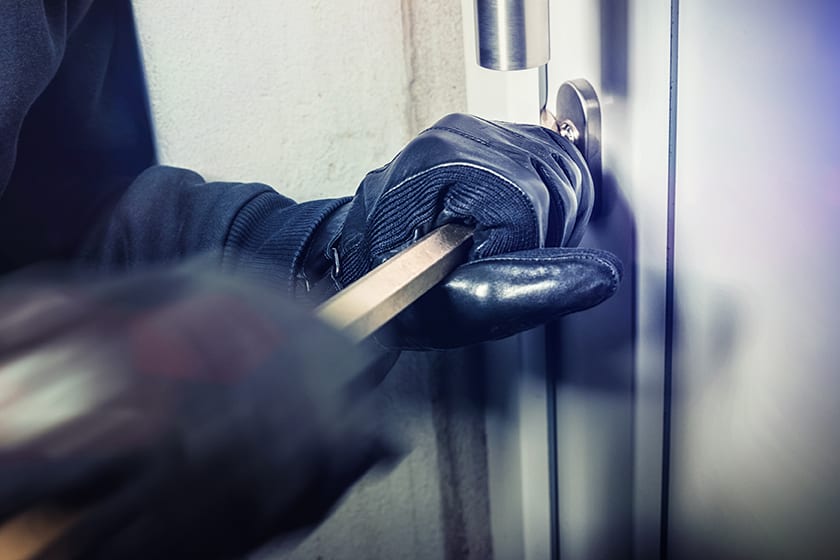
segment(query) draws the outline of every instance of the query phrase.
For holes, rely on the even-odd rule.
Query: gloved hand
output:
[[[376,425],[366,383],[358,377],[368,358],[336,332],[257,285],[203,270],[182,269],[156,272],[107,283],[26,282],[0,288],[0,521],[34,508],[59,507],[79,515],[44,557],[98,559],[235,558],[282,533],[307,527],[322,519],[345,490],[370,467],[395,455]]]
[[[452,222],[475,224],[474,243],[467,262],[393,322],[389,342],[401,348],[446,348],[508,336],[560,316],[598,304],[616,291],[621,277],[621,263],[609,252],[589,249],[570,249],[581,241],[593,204],[593,183],[585,162],[577,149],[557,133],[541,126],[495,123],[465,114],[448,115],[408,144],[389,164],[366,175],[354,197],[323,223],[313,237],[299,277],[299,285],[320,301],[340,290],[435,227]]]

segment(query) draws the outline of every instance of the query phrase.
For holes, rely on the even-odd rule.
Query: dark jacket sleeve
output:
[[[254,271],[276,283],[291,287],[295,266],[314,227],[343,201],[327,200],[297,204],[262,184],[207,183],[196,173],[157,165],[144,80],[130,0],[19,0],[0,3],[0,273],[45,260],[82,262],[101,270],[116,270],[176,261],[211,251],[224,267]]]
[[[199,254],[209,253],[228,271],[247,272],[294,294],[295,270],[300,267],[306,245],[318,225],[348,199],[331,199],[297,203],[281,195],[268,186],[256,183],[237,183],[207,182],[193,171],[156,165],[136,178],[101,222],[87,237],[79,254],[86,264],[102,269],[127,269],[144,265],[174,262]]]

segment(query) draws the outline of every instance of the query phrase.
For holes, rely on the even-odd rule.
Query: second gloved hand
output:
[[[38,559],[236,559],[277,537],[286,537],[317,525],[352,484],[373,466],[396,459],[396,451],[378,418],[368,378],[369,356],[333,330],[252,279],[222,274],[205,262],[104,279],[30,275],[0,285],[0,524],[25,512],[60,511],[69,525]]]
[[[579,243],[591,214],[594,187],[585,162],[576,147],[553,131],[539,126],[497,123],[462,114],[454,114],[443,118],[407,145],[389,164],[368,174],[351,200],[339,209],[315,232],[298,276],[298,291],[308,291],[311,299],[324,300],[433,229],[451,221],[475,225],[474,243],[468,261],[437,287],[406,311],[391,326],[389,344],[405,348],[436,348],[451,347],[508,336],[560,316],[596,305],[616,292],[621,274],[620,261],[608,252],[589,249],[571,249]]]

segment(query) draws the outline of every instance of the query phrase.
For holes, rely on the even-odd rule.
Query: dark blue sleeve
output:
[[[19,0],[0,3],[0,273],[41,261],[79,261],[102,270],[120,270],[177,261],[204,253],[212,253],[224,267],[256,273],[279,285],[292,286],[295,266],[315,226],[343,201],[327,200],[297,204],[262,184],[207,183],[194,172],[157,165],[143,74],[130,0]]]
[[[93,229],[83,245],[80,256],[89,264],[106,269],[128,269],[140,266],[179,261],[192,256],[208,253],[226,269],[255,275],[292,293],[295,276],[308,241],[318,225],[348,199],[331,199],[296,203],[263,184],[206,182],[195,172],[171,167],[157,166],[147,170],[134,180],[113,208],[106,212],[100,225]]]

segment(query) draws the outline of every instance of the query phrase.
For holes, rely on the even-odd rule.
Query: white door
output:
[[[674,209],[674,323],[671,410],[667,549],[669,558],[837,558],[840,554],[840,287],[840,115],[837,101],[840,96],[840,7],[835,1],[706,1],[681,3],[679,18],[679,50]]]
[[[548,69],[551,93],[566,79],[587,78],[602,98],[604,182],[601,211],[584,243],[614,250],[628,268],[621,293],[607,304],[548,328],[545,346],[547,389],[531,386],[529,415],[520,414],[520,432],[551,439],[542,452],[520,440],[521,540],[527,558],[830,558],[840,554],[840,304],[836,291],[840,285],[840,95],[840,8],[835,2],[627,0],[551,0],[552,58]],[[504,74],[493,91],[480,85],[490,79],[476,70],[470,81],[470,109],[503,118],[534,119],[538,90],[535,71]],[[541,421],[538,407],[555,414]]]
[[[626,262],[625,282],[617,296],[597,308],[528,335],[517,342],[524,358],[519,370],[506,364],[504,373],[517,375],[517,414],[509,414],[501,424],[488,418],[488,441],[494,552],[497,558],[627,558],[638,542],[635,518],[646,519],[658,531],[660,505],[663,391],[663,340],[669,155],[670,3],[659,1],[630,6],[626,1],[567,0],[550,2],[552,55],[548,70],[550,99],[565,80],[585,77],[596,87],[602,101],[604,183],[598,213],[583,244],[611,249]],[[468,62],[468,110],[492,118],[537,122],[539,103],[538,70],[501,73],[479,69]],[[467,57],[472,56],[472,26],[465,16]],[[646,536],[655,551],[658,534]],[[474,9],[472,0],[463,1],[464,11]],[[640,398],[641,385],[650,398]],[[644,22],[645,34],[635,30]]]

